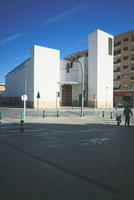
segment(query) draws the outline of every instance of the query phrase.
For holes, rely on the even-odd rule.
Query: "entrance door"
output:
[[[72,85],[62,85],[62,106],[72,106]]]

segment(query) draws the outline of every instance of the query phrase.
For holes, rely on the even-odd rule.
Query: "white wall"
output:
[[[102,31],[98,30],[90,35],[89,36],[89,47],[88,66],[88,98],[90,102],[94,101],[93,96],[93,94],[96,94],[97,98],[97,106],[100,107],[106,107],[106,103],[108,107],[113,107],[113,54],[111,55],[108,54],[108,38],[112,38],[113,40],[113,36]]]
[[[6,93],[5,93],[7,97],[21,97],[26,92],[29,101],[32,101],[33,99],[33,66],[32,61],[33,63],[33,59],[32,57],[20,65],[18,66],[6,75],[5,79],[6,83]]]
[[[46,102],[46,107],[50,106],[47,104],[51,104],[55,103],[56,99],[56,91],[59,91],[59,85],[58,85],[60,74],[60,51],[40,46],[35,46],[33,47],[34,57],[34,101],[37,101],[37,96],[38,90],[40,93],[40,97],[41,95],[40,101],[42,101]]]

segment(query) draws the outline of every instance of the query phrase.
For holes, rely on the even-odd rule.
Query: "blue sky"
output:
[[[24,61],[30,56],[30,49],[34,44],[39,45],[45,46],[51,48],[55,48],[61,50],[61,59],[68,55],[75,52],[87,49],[87,40],[88,34],[98,29],[105,31],[113,35],[117,35],[123,32],[130,30],[134,30],[134,0],[121,1],[123,0],[81,0],[34,0],[0,0],[0,82],[4,82],[4,78],[5,74]]]

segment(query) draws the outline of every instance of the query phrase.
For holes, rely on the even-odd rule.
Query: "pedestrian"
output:
[[[130,120],[130,115],[133,116],[132,112],[128,104],[127,104],[124,109],[123,114],[125,117],[125,126],[129,126]]]

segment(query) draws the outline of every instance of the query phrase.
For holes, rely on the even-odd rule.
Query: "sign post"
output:
[[[25,94],[21,96],[21,99],[24,103],[24,115],[23,119],[25,120],[26,116],[26,107],[27,95]]]
[[[97,103],[96,98],[96,94],[94,92],[93,96],[95,103],[95,110],[97,107]]]
[[[38,119],[39,111],[39,104],[40,94],[38,90],[37,97],[37,117]]]

